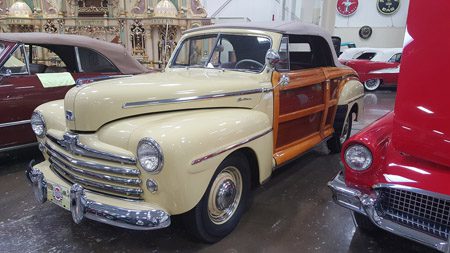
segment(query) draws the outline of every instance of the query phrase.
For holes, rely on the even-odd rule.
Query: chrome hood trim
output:
[[[65,96],[64,109],[73,113],[73,120],[66,120],[67,127],[74,131],[84,131],[89,132],[96,131],[104,125],[112,121],[127,117],[169,111],[205,108],[243,108],[250,109],[255,107],[259,102],[264,92],[270,91],[272,86],[266,74],[245,73],[230,71],[209,70],[202,69],[190,70],[178,69],[162,73],[156,73],[103,81],[72,88]]]
[[[195,96],[175,98],[170,99],[154,100],[143,101],[131,102],[125,103],[122,107],[124,109],[143,106],[156,105],[175,103],[183,103],[202,100],[227,97],[244,95],[260,93],[269,92],[273,89],[264,88],[256,89],[241,91],[224,93],[211,95]],[[244,101],[245,100],[241,99],[241,100],[237,102]]]

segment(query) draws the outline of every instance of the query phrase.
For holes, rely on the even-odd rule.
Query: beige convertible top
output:
[[[308,35],[319,36],[325,39],[328,43],[332,52],[335,65],[341,67],[345,67],[338,60],[331,38],[330,34],[318,26],[312,24],[308,24],[296,21],[285,22],[279,21],[274,21],[272,22],[250,22],[228,23],[218,24],[191,29],[185,32],[186,33],[205,30],[214,29],[225,29],[229,28],[234,29],[249,29],[262,30],[266,31],[279,33],[283,34],[302,35]]]
[[[124,74],[135,74],[149,72],[150,70],[146,68],[130,55],[124,47],[118,44],[112,43],[90,38],[85,36],[74,35],[39,33],[0,33],[0,40],[4,40],[16,42],[21,42],[26,44],[45,45],[64,45],[82,47],[91,49],[103,55],[107,58]]]

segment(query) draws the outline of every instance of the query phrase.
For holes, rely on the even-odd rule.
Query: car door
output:
[[[120,74],[119,70],[104,56],[90,49],[64,45],[44,44],[19,45],[3,68],[5,72],[12,72],[0,80],[0,103],[1,107],[0,120],[0,134],[0,150],[29,144],[35,142],[35,137],[29,124],[29,120],[32,112],[39,105],[49,101],[63,99],[68,90],[74,85],[77,79],[104,76],[108,76]]]
[[[315,62],[312,58],[318,58],[321,53],[315,54],[314,50],[325,50],[313,44],[317,38],[295,38],[293,42],[291,37],[284,37],[280,51],[282,65],[274,72],[272,80],[274,88],[274,158],[279,165],[295,157],[316,145],[333,133],[332,125],[337,106],[337,96],[340,79],[337,75],[332,74],[336,68],[328,67],[331,62]],[[330,47],[326,45],[328,56],[321,55],[326,58],[331,55]]]
[[[30,75],[27,56],[24,44],[18,45],[4,62],[0,69],[1,76],[0,77],[0,150],[6,147],[15,146],[25,144],[35,139],[29,124],[29,119],[34,108],[41,103],[40,86],[39,79],[34,75]]]

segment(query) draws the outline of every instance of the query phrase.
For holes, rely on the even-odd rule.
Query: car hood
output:
[[[105,124],[118,119],[132,116],[167,111],[201,108],[235,107],[240,108],[254,108],[260,100],[263,89],[270,88],[270,81],[266,74],[261,74],[232,71],[225,71],[214,69],[173,69],[165,72],[140,75],[132,77],[108,80],[72,88],[66,95],[64,104],[66,116],[66,124],[69,129],[77,131],[95,131]]]
[[[393,133],[393,145],[401,152],[423,159],[446,166],[450,166],[450,124],[449,101],[450,88],[447,75],[448,71],[448,63],[446,63],[446,57],[441,57],[441,55],[450,56],[450,50],[448,47],[449,39],[445,40],[436,39],[430,42],[427,34],[411,34],[413,39],[404,49],[402,61],[402,68],[399,77],[398,91],[396,99],[394,124]],[[436,60],[437,57],[440,61],[433,64],[424,64]]]

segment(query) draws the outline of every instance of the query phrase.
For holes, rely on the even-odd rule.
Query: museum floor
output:
[[[0,158],[0,252],[193,252],[225,252],[229,253],[242,252],[433,252],[428,248],[385,232],[367,234],[358,230],[353,223],[350,211],[334,204],[331,199],[331,194],[326,184],[339,170],[339,155],[327,155],[328,151],[324,146],[319,146],[313,151],[279,169],[268,183],[253,191],[253,199],[250,209],[244,216],[237,228],[233,233],[218,243],[211,245],[193,242],[176,219],[170,228],[157,231],[132,231],[85,220],[80,226],[74,224],[70,213],[52,204],[36,205],[32,192],[24,176],[25,165],[32,159],[42,159],[35,149],[22,150]],[[384,90],[367,94],[365,98],[365,112],[360,122],[353,126],[353,132],[358,131],[374,120],[393,109],[396,91]]]

